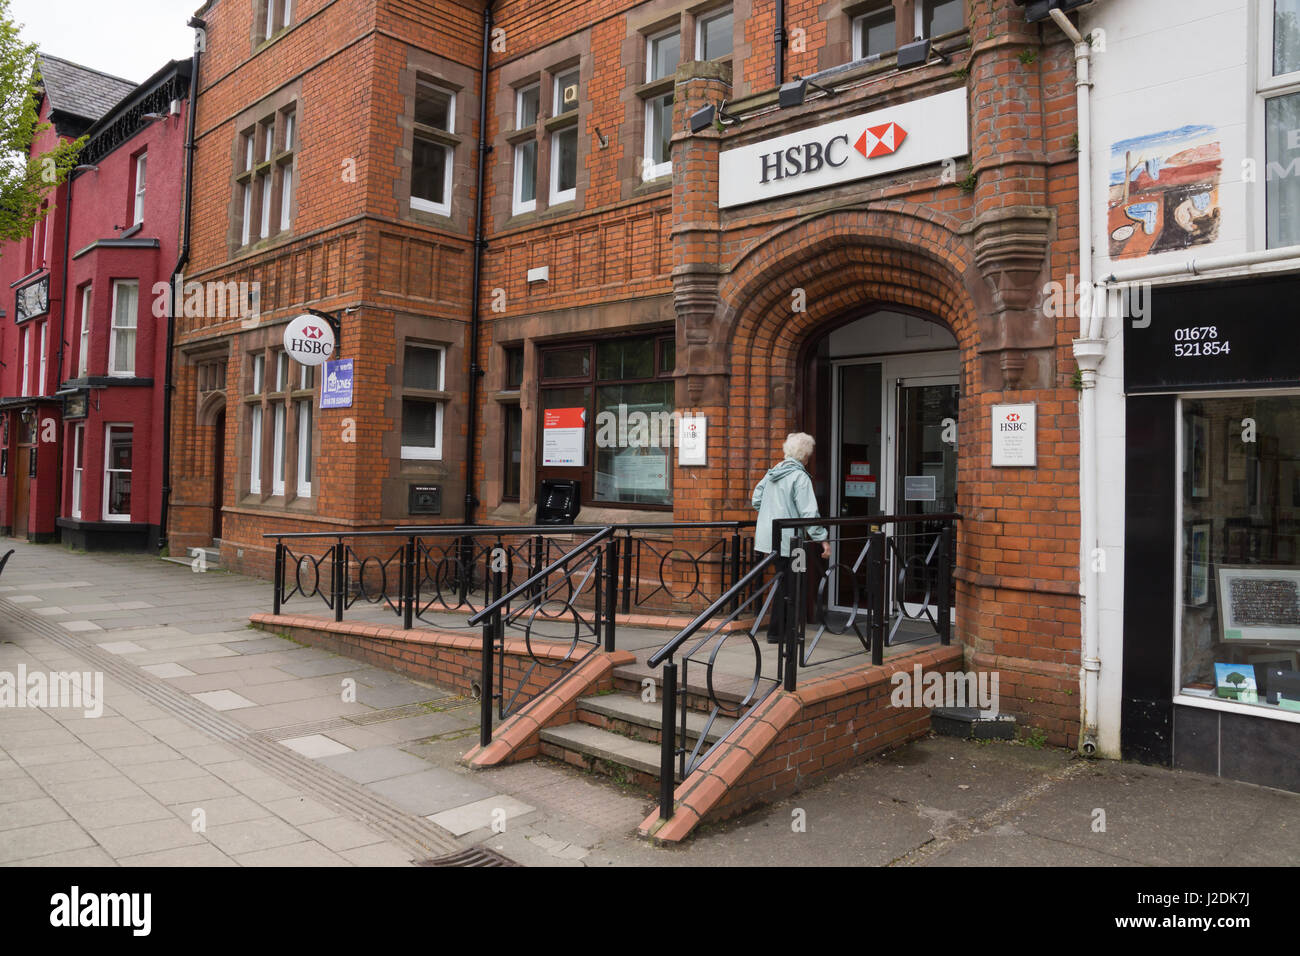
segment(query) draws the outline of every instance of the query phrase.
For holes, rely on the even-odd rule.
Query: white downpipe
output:
[[[1079,287],[1087,292],[1088,313],[1079,317],[1081,337],[1073,342],[1073,351],[1081,372],[1080,417],[1080,508],[1082,569],[1081,594],[1084,645],[1082,658],[1083,676],[1081,749],[1086,755],[1097,752],[1100,672],[1100,619],[1098,605],[1099,582],[1094,553],[1098,543],[1097,487],[1097,371],[1107,349],[1102,333],[1105,310],[1099,307],[1098,295],[1093,294],[1091,133],[1090,112],[1090,45],[1060,9],[1051,9],[1051,17],[1074,44],[1076,69],[1078,160]]]
[[[1300,246],[1294,245],[1265,250],[1199,259],[1190,259],[1181,263],[1154,266],[1110,274],[1104,281],[1109,284],[1117,284],[1184,275],[1198,276],[1205,273],[1236,269],[1249,269],[1256,266],[1274,266],[1282,264],[1278,271],[1283,271],[1286,266],[1300,268]]]

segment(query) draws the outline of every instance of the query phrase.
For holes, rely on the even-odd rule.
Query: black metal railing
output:
[[[773,522],[771,540],[777,549],[766,555],[690,623],[647,659],[651,668],[663,666],[660,795],[660,818],[673,816],[675,787],[716,750],[777,687],[795,691],[800,667],[820,665],[867,653],[873,665],[883,664],[885,647],[918,641],[950,643],[956,514],[880,515],[867,518],[790,519]],[[746,639],[755,656],[752,669],[739,678],[739,692],[719,694],[719,658],[728,639]],[[704,726],[697,734],[687,734],[690,690],[688,668],[693,661],[705,665]],[[826,528],[830,555],[824,560],[809,536],[814,527]],[[707,739],[717,719],[734,714],[735,723],[710,744]],[[760,636],[766,631],[780,644],[775,655],[764,655]],[[754,615],[748,630],[733,629],[733,624],[750,609]],[[808,612],[809,575],[817,583],[811,621]],[[778,554],[786,530],[792,532],[786,558]],[[853,641],[826,641],[835,648],[822,647],[825,636],[853,636]],[[676,656],[681,660],[680,686]],[[815,660],[819,648],[828,651]]]

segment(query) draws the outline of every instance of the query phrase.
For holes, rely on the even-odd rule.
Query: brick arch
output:
[[[958,221],[927,209],[892,202],[869,209],[838,210],[785,225],[751,246],[720,286],[716,333],[719,344],[729,344],[729,405],[735,417],[730,426],[731,441],[744,452],[732,462],[741,465],[744,485],[753,477],[749,472],[765,467],[783,435],[797,427],[794,398],[804,346],[837,325],[881,307],[931,315],[952,332],[961,352],[964,403],[978,392],[976,350],[978,339],[976,316],[988,299]],[[792,290],[804,289],[806,312],[793,312]]]

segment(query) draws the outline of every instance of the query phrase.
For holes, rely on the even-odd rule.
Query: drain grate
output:
[[[518,867],[522,865],[496,852],[479,846],[435,858],[417,862],[415,865],[429,867]]]

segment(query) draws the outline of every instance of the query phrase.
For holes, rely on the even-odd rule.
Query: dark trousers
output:
[[[777,576],[777,583],[774,589],[774,596],[769,617],[769,623],[767,632],[769,643],[778,643],[784,638],[786,631],[786,604],[785,600],[787,577],[791,563],[791,558],[787,556],[782,556],[778,554],[775,563],[775,572]]]

